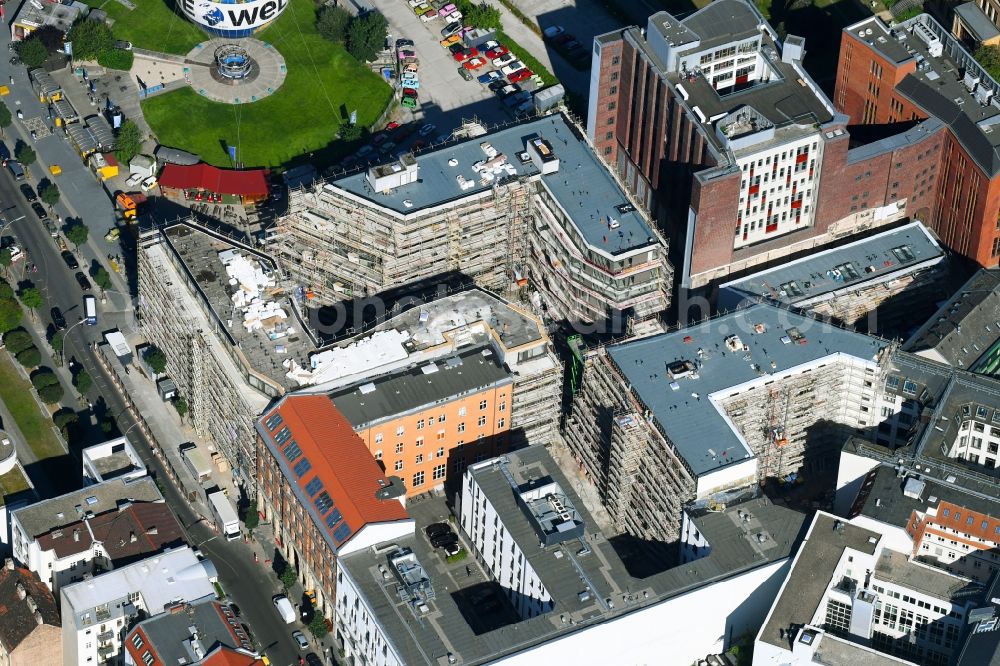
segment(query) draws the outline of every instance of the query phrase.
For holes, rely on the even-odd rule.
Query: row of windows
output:
[[[421,430],[428,426],[432,426],[436,423],[445,423],[447,419],[447,415],[443,413],[437,417],[431,416],[426,419],[419,419],[416,424],[416,429]],[[482,412],[488,408],[488,400],[481,400],[479,407]],[[401,425],[396,428],[396,436],[402,436],[405,432],[405,427]],[[497,407],[497,411],[504,412],[506,409],[506,401],[501,401]],[[381,443],[385,437],[382,432],[375,435],[375,443]],[[458,412],[458,416],[466,416],[468,410],[463,405]],[[485,425],[485,417],[480,417],[480,425]],[[464,423],[459,425],[460,431],[464,431]]]

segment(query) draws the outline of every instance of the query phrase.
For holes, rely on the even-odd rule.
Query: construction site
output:
[[[515,300],[524,300],[553,319],[594,323],[620,313],[634,321],[652,321],[669,305],[668,286],[673,279],[664,243],[595,154],[575,125],[567,117],[555,114],[460,141],[414,157],[407,154],[397,160],[291,193],[289,213],[278,220],[268,244],[280,266],[311,303],[324,304],[375,295],[400,286],[460,272],[484,287]]]
[[[792,484],[800,477],[835,468],[837,453],[850,435],[871,433],[878,425],[882,385],[893,346],[884,340],[831,325],[773,305],[757,304],[684,329],[639,340],[582,350],[578,355],[573,406],[564,434],[578,465],[592,480],[616,528],[646,542],[673,543],[679,537],[683,507],[696,502],[725,503],[726,498],[770,479]]]

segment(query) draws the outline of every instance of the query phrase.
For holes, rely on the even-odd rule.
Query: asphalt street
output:
[[[254,551],[247,544],[216,539],[214,531],[197,516],[171,482],[152,452],[152,446],[130,415],[123,400],[99,364],[91,343],[101,339],[103,331],[116,328],[129,332],[136,328],[131,295],[125,292],[120,279],[115,283],[123,289],[107,291],[104,304],[97,288],[92,292],[99,302],[99,319],[97,327],[81,323],[84,294],[62,257],[56,243],[22,195],[8,170],[4,169],[0,179],[0,201],[3,235],[13,235],[27,256],[19,265],[12,282],[29,278],[43,293],[47,302],[38,314],[44,326],[51,324],[49,309],[57,305],[63,312],[68,326],[64,349],[66,359],[81,363],[95,381],[88,398],[93,405],[101,405],[117,420],[120,430],[128,435],[150,470],[160,479],[166,500],[186,529],[189,541],[215,563],[222,585],[249,624],[258,644],[276,666],[298,663],[300,652],[289,636],[293,628],[282,623],[271,603],[271,597],[280,591],[278,582],[264,562],[254,563]],[[33,144],[43,164],[33,164],[30,183],[34,189],[47,174],[47,164],[60,164],[64,172],[55,178],[63,196],[55,211],[63,218],[80,216],[91,229],[92,241],[75,253],[82,271],[89,274],[93,262],[120,248],[104,247],[103,235],[114,223],[114,213],[109,198],[62,137],[48,135]],[[22,67],[15,75],[14,92],[2,99],[11,109],[24,108],[24,115],[46,114],[31,93]],[[4,141],[13,152],[15,138],[31,141],[17,119],[5,133]],[[80,470],[76,459],[64,468]],[[28,264],[37,264],[38,272],[27,272]],[[3,59],[4,79],[11,70]]]

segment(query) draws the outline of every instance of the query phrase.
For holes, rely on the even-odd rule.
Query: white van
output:
[[[94,296],[86,295],[84,298],[84,311],[87,324],[92,326],[97,324],[97,317],[96,300]]]

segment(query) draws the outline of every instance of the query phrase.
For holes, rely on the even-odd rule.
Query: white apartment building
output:
[[[81,452],[83,477],[84,485],[91,485],[114,479],[121,479],[126,482],[146,476],[147,470],[134,448],[126,437],[122,436],[117,438],[88,447]]]
[[[777,665],[800,666],[815,664],[834,666],[857,664],[926,664],[944,666],[951,663],[962,636],[967,614],[983,587],[969,580],[916,562],[903,553],[892,550],[884,535],[818,512],[756,640],[753,666]]]
[[[61,605],[63,653],[65,666],[117,663],[123,653],[123,639],[131,623],[141,613],[151,616],[169,611],[172,607],[215,597],[213,582],[217,580],[216,569],[210,560],[199,559],[191,548],[185,546],[146,559],[131,565],[65,587],[60,591]]]

